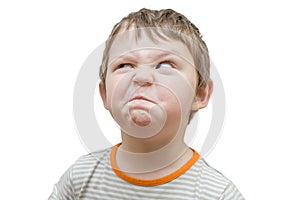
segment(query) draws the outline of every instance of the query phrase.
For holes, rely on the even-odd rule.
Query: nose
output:
[[[133,83],[139,86],[151,86],[153,83],[154,82],[154,78],[153,73],[151,67],[147,66],[140,66],[142,67],[138,67],[135,74],[134,75],[133,79]]]

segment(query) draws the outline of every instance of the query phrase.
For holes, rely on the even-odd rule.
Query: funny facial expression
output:
[[[186,127],[191,111],[199,109],[195,95],[198,79],[197,72],[193,64],[193,58],[186,46],[179,41],[171,40],[161,40],[158,42],[154,42],[146,36],[142,36],[136,41],[135,35],[130,32],[115,39],[111,47],[106,76],[106,88],[100,91],[104,104],[120,127],[122,132],[138,138],[148,138],[163,132],[168,134],[172,137]]]

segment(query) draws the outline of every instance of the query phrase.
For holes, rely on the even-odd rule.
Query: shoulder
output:
[[[106,165],[109,164],[110,160],[110,156],[111,148],[109,148],[99,151],[90,153],[82,156],[78,158],[72,166],[72,177],[77,176],[84,175],[92,170],[98,166],[102,165]]]
[[[209,197],[209,199],[228,199],[225,197],[237,197],[231,199],[244,199],[238,190],[232,182],[231,180],[230,180],[219,171],[214,168],[207,163],[203,158],[201,158],[197,161],[196,166],[199,175],[198,178],[199,187],[201,191],[200,193],[206,198]]]
[[[80,191],[85,179],[92,173],[97,166],[104,164],[109,160],[109,156],[110,154],[111,148],[109,148],[104,150],[87,154],[80,157],[76,160],[74,164],[69,167],[67,171],[63,174],[57,184],[55,184],[53,191],[49,199],[77,199],[80,193]]]
[[[75,196],[80,196],[81,191],[84,186],[85,188],[91,178],[96,175],[98,176],[103,170],[105,168],[109,165],[110,165],[110,156],[111,148],[109,148],[101,151],[89,153],[78,158],[72,166],[71,177],[72,183],[74,190]]]
[[[83,166],[92,165],[99,162],[104,162],[110,154],[111,148],[109,148],[99,151],[90,153],[82,156],[78,158],[75,162],[73,166],[78,166],[85,165]]]
[[[200,175],[203,180],[209,181],[215,183],[219,183],[217,184],[222,185],[225,187],[231,182],[228,178],[223,175],[222,173],[211,166],[202,158],[200,158],[197,163],[198,167],[200,171]]]

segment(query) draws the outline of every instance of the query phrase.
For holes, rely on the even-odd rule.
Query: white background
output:
[[[186,15],[192,22],[198,26],[210,50],[210,54],[222,78],[226,95],[226,119],[221,138],[213,152],[207,158],[208,162],[232,180],[247,199],[299,199],[300,162],[299,164],[300,140],[299,116],[300,110],[299,81],[300,67],[299,55],[300,50],[299,9],[297,1],[264,1],[260,0],[244,1],[231,0],[223,1],[180,1],[154,0],[148,1],[138,0],[116,1],[101,1],[1,1],[0,6],[0,102],[0,144],[1,160],[0,181],[1,199],[47,199],[51,192],[53,186],[66,169],[80,156],[87,153],[77,134],[72,114],[73,92],[76,77],[84,61],[91,52],[106,39],[114,24],[130,12],[144,7],[156,9],[165,8],[172,8]]]

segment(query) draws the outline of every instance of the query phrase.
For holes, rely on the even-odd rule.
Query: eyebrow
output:
[[[120,61],[125,60],[133,61],[139,59],[137,60],[141,59],[139,54],[137,55],[131,55],[135,53],[128,53],[130,54],[125,54],[115,58],[109,63],[109,66],[115,63]],[[174,56],[177,57],[179,57],[174,54],[175,53],[167,52],[162,52],[164,53],[159,53],[155,55],[154,55],[150,53],[151,56],[153,56],[153,60],[169,58]]]
[[[160,53],[155,55],[150,53],[151,57],[152,55],[154,59],[168,57],[166,56],[174,55],[174,54],[167,52],[163,52],[165,53]],[[127,59],[140,59],[140,55],[138,54],[139,55],[123,54],[125,55],[121,55],[120,58],[122,59],[126,58]]]

